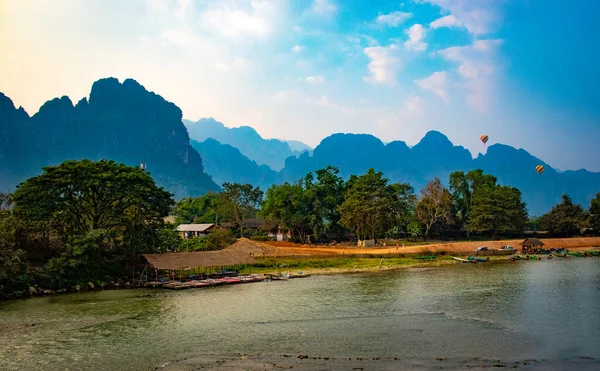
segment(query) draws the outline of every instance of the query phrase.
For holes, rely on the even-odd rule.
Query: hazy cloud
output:
[[[395,85],[397,84],[397,74],[401,66],[401,61],[398,55],[399,48],[395,45],[391,45],[386,47],[378,46],[368,47],[364,49],[364,53],[370,58],[370,63],[368,64],[369,76],[364,77],[364,80],[368,82],[380,84]]]

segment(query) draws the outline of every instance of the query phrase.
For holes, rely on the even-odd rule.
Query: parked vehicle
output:
[[[477,247],[475,251],[479,252],[480,251],[489,251],[488,247],[486,246],[479,246],[481,247]]]
[[[503,246],[498,250],[507,251],[517,251],[511,246]]]

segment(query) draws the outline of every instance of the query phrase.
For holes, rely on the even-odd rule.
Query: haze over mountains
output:
[[[583,170],[559,172],[524,150],[500,144],[489,145],[486,153],[474,159],[468,150],[449,141],[445,135],[436,131],[429,131],[418,144],[410,148],[401,140],[385,144],[379,139],[369,134],[335,134],[326,138],[312,151],[300,142],[264,139],[251,127],[229,128],[213,119],[202,119],[195,123],[186,121],[187,129],[182,122],[182,114],[179,108],[130,79],[121,82],[111,77],[93,83],[89,100],[84,98],[74,105],[68,97],[56,98],[45,103],[36,114],[30,117],[22,108],[15,108],[11,100],[0,92],[0,191],[12,191],[18,183],[41,172],[41,167],[56,164],[69,159],[111,159],[135,166],[144,161],[158,184],[175,193],[176,198],[201,195],[210,190],[218,190],[223,182],[251,183],[265,189],[274,184],[297,181],[309,172],[331,165],[340,168],[340,175],[346,179],[352,174],[362,174],[372,167],[383,172],[393,182],[409,182],[417,192],[433,177],[439,177],[446,185],[451,171],[479,168],[498,177],[499,183],[514,186],[522,190],[530,215],[542,215],[559,201],[564,192],[586,208],[595,194],[600,191],[600,174]],[[543,174],[537,174],[534,167],[541,163],[547,168]]]
[[[280,170],[285,166],[285,161],[289,156],[298,155],[306,151],[311,151],[310,147],[303,143],[298,141],[284,141],[276,139],[264,139],[251,127],[247,126],[243,126],[236,128],[228,128],[223,124],[212,118],[203,118],[195,122],[188,120],[183,120],[188,130],[191,139],[201,142],[209,138],[216,139],[219,143],[231,145],[236,148],[245,156],[261,165],[266,165],[275,170]]]

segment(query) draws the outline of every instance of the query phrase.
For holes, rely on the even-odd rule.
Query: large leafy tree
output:
[[[223,183],[222,187],[223,189],[219,196],[219,214],[228,218],[239,226],[241,235],[243,238],[243,230],[245,226],[246,219],[255,216],[259,208],[263,198],[263,192],[259,187],[255,187],[250,184],[228,183]]]
[[[175,222],[177,224],[204,223],[212,223],[219,218],[217,211],[219,204],[219,198],[218,194],[210,192],[202,196],[193,198],[186,198],[182,199],[176,203],[173,213],[176,217]]]
[[[460,226],[465,226],[468,222],[473,200],[473,195],[484,186],[492,187],[496,185],[497,178],[488,174],[484,174],[482,169],[468,171],[466,174],[462,171],[456,171],[450,174],[449,179],[449,187],[452,197],[453,206],[455,211],[456,221]],[[467,228],[467,234],[469,231]]]
[[[336,167],[329,166],[315,171],[316,177],[316,183],[312,173],[308,173],[304,180],[304,191],[305,197],[309,210],[309,224],[314,236],[321,237],[328,233],[337,233],[339,236],[343,231],[339,223],[341,216],[338,206],[344,201],[344,189],[345,185],[343,179],[338,175],[339,171]]]
[[[156,186],[150,174],[136,167],[132,167],[105,160],[94,162],[87,160],[80,161],[67,161],[57,166],[46,167],[41,175],[31,178],[19,185],[13,196],[15,215],[24,221],[46,223],[59,235],[70,252],[75,255],[87,255],[82,249],[89,249],[97,259],[104,255],[122,254],[121,258],[131,258],[142,252],[156,251],[158,241],[157,233],[174,202],[170,193]]]
[[[21,290],[25,288],[27,284],[25,256],[24,252],[19,248],[17,236],[19,225],[18,220],[13,216],[11,212],[5,209],[0,209],[0,294],[14,290]]]
[[[261,213],[267,222],[274,223],[283,228],[289,229],[292,234],[292,238],[298,237],[302,242],[306,241],[306,236],[310,228],[310,220],[309,215],[310,206],[304,194],[304,187],[302,182],[291,184],[287,182],[280,185],[273,185],[267,190],[265,199],[262,205]]]
[[[570,237],[577,233],[586,226],[587,218],[586,212],[581,205],[574,204],[568,195],[564,194],[561,202],[553,207],[551,211],[541,217],[543,225],[552,233],[560,234],[566,237]]]
[[[393,223],[400,213],[399,211],[400,205],[398,199],[399,189],[388,184],[388,179],[384,178],[382,172],[376,172],[371,168],[364,175],[352,178],[352,183],[346,194],[344,202],[340,205],[339,209],[341,213],[341,224],[356,231],[358,238],[369,236],[374,240],[377,233],[387,229]]]
[[[592,199],[589,210],[590,218],[590,225],[594,230],[596,234],[600,233],[600,192],[598,193],[597,193],[594,199]]]
[[[452,200],[450,192],[446,188],[441,185],[440,179],[436,177],[426,185],[426,187],[421,190],[421,197],[416,206],[416,214],[418,219],[425,227],[425,238],[426,240],[433,227],[441,223],[452,223]]]
[[[491,232],[494,239],[498,238],[498,233],[511,233],[522,232],[525,228],[528,222],[528,217],[525,204],[522,200],[521,192],[517,188],[506,186],[490,186],[490,184],[482,184],[473,195],[471,211],[469,216],[468,225],[468,229],[473,232]]]

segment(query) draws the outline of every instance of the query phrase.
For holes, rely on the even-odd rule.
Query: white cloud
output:
[[[395,11],[388,14],[383,15],[379,15],[376,20],[376,24],[386,25],[392,27],[397,27],[403,23],[408,19],[412,17],[412,13]]]
[[[292,51],[297,53],[303,50],[303,47],[300,45],[295,45],[292,49]]]
[[[409,36],[409,40],[404,43],[405,48],[409,50],[423,51],[427,48],[427,44],[422,41],[425,36],[425,28],[420,24],[415,24],[406,31]]]
[[[332,14],[336,12],[337,10],[337,6],[330,0],[314,0],[311,8],[312,12],[318,15],[323,16],[327,16]]]
[[[207,28],[215,31],[227,38],[233,39],[254,38],[262,38],[270,36],[274,32],[275,26],[278,21],[279,12],[274,3],[267,1],[252,0],[249,7],[242,8],[236,5],[234,6],[228,3],[218,2],[220,7],[207,10],[202,16],[202,20]]]
[[[399,50],[396,45],[391,45],[387,47],[379,46],[368,47],[364,49],[364,53],[370,58],[370,62],[368,65],[370,75],[363,78],[364,81],[375,83],[391,85],[397,85],[397,78],[396,76],[401,66],[401,61],[398,55]]]
[[[306,81],[306,82],[314,84],[319,84],[323,82],[324,81],[324,77],[322,76],[310,76],[305,79]]]
[[[404,101],[404,105],[403,106],[404,108],[402,113],[406,116],[412,116],[421,112],[422,108],[422,102],[420,97],[418,96],[414,96]]]
[[[456,19],[462,25],[467,28],[470,33],[477,35],[487,34],[497,30],[503,21],[502,6],[506,0],[480,0],[476,1],[472,0],[419,0],[422,2],[427,2],[439,6],[443,9],[449,11]]]
[[[451,14],[437,19],[430,23],[429,26],[432,29],[436,29],[446,27],[458,27],[462,25],[456,18],[455,16]]]
[[[448,60],[459,63],[457,71],[464,81],[467,92],[467,103],[480,112],[487,112],[491,103],[493,91],[493,83],[494,73],[497,67],[494,59],[496,55],[496,51],[501,44],[503,40],[477,40],[472,44],[467,46],[457,47],[453,47],[441,50],[438,53]]]
[[[428,90],[433,92],[437,95],[447,104],[449,103],[449,99],[447,89],[447,73],[444,71],[440,72],[436,72],[426,78],[413,80],[421,89]]]

